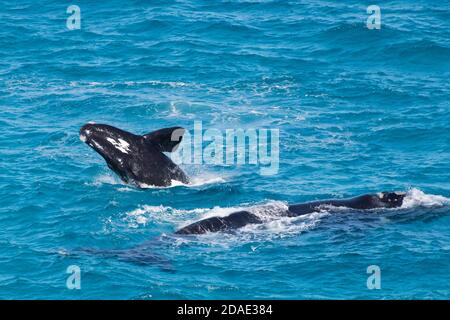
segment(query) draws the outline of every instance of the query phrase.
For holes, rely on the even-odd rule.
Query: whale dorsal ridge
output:
[[[150,143],[157,148],[162,152],[174,152],[178,147],[182,139],[185,129],[181,127],[171,127],[169,128],[165,128],[143,135],[143,137],[147,143]]]

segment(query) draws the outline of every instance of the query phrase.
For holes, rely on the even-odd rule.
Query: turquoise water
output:
[[[382,22],[380,31],[366,28],[366,3],[359,1],[161,1],[75,1],[81,10],[81,30],[67,30],[67,3],[53,2],[0,1],[0,298],[5,299],[73,299],[284,298],[288,299],[341,298],[450,298],[450,109],[450,1],[381,1]],[[264,128],[280,130],[280,168],[276,175],[262,176],[257,166],[183,165],[194,181],[192,186],[138,189],[123,184],[106,166],[101,157],[79,140],[78,128],[90,120],[106,123],[140,134],[164,127],[179,125],[191,130],[195,121],[202,121],[203,128]],[[223,214],[244,206],[276,211],[289,203],[350,196],[386,190],[408,191],[403,208],[363,214],[346,210],[336,213],[329,210],[299,218],[281,218],[234,232],[185,237],[172,235],[177,228],[208,215]],[[368,265],[378,265],[381,270],[381,290],[369,290],[366,285]],[[66,269],[73,264],[81,269],[81,290],[68,290]],[[78,248],[116,249],[116,255],[77,252]]]

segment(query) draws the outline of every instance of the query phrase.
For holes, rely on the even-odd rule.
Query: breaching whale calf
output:
[[[319,211],[325,206],[342,207],[353,209],[362,210],[381,208],[396,208],[402,206],[406,193],[400,192],[382,192],[375,194],[368,194],[348,199],[343,199],[335,200],[335,199],[319,201],[309,202],[301,204],[289,205],[286,211],[277,213],[280,216],[291,217],[295,217]],[[215,216],[198,221],[182,228],[175,232],[177,234],[203,234],[209,232],[225,231],[240,228],[250,224],[259,224],[264,222],[257,215],[248,211],[238,211],[227,216],[221,217]]]
[[[185,130],[180,127],[174,127],[161,129],[144,135],[136,135],[106,124],[101,124],[89,123],[80,128],[80,139],[90,146],[104,158],[109,168],[115,172],[124,182],[133,183],[140,187],[148,185],[157,186],[170,186],[173,180],[179,181],[186,184],[189,180],[185,173],[162,152],[171,152],[175,151],[181,141]]]

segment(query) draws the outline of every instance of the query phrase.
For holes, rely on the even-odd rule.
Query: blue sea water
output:
[[[367,3],[361,1],[189,0],[40,2],[0,0],[0,298],[5,299],[215,299],[238,298],[310,299],[315,298],[360,299],[450,299],[450,1],[379,1],[382,17],[380,31],[366,28]],[[79,140],[79,128],[88,121],[106,123],[140,134],[164,127],[179,125],[191,131],[195,121],[202,121],[203,128],[264,128],[280,130],[280,164],[278,174],[262,177],[257,166],[183,165],[195,182],[190,186],[139,189],[123,184],[108,168],[101,157]],[[361,214],[346,209],[338,213],[328,210],[298,218],[282,218],[229,233],[184,237],[171,234],[178,228],[206,216],[225,213],[245,206],[275,211],[290,203],[351,196],[386,190],[408,191],[403,208]],[[77,4],[81,10],[81,30],[67,30],[68,4]],[[75,265],[81,269],[81,289],[67,289],[68,266]],[[368,290],[369,265],[380,266],[382,289]],[[117,250],[115,255],[81,252],[77,248]]]

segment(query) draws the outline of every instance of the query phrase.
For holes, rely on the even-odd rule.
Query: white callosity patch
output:
[[[87,138],[86,135],[89,136],[90,134],[90,130],[85,130],[83,134],[82,132],[80,135],[80,139],[82,142],[86,142]]]
[[[115,140],[111,138],[106,138],[107,141],[111,143],[114,147],[123,153],[127,154],[130,152],[129,145],[130,147],[129,143],[122,139]]]
[[[407,194],[406,192],[394,191],[393,193],[400,196],[402,195],[406,195]],[[386,192],[381,192],[377,193],[377,195],[379,198],[383,198]]]

